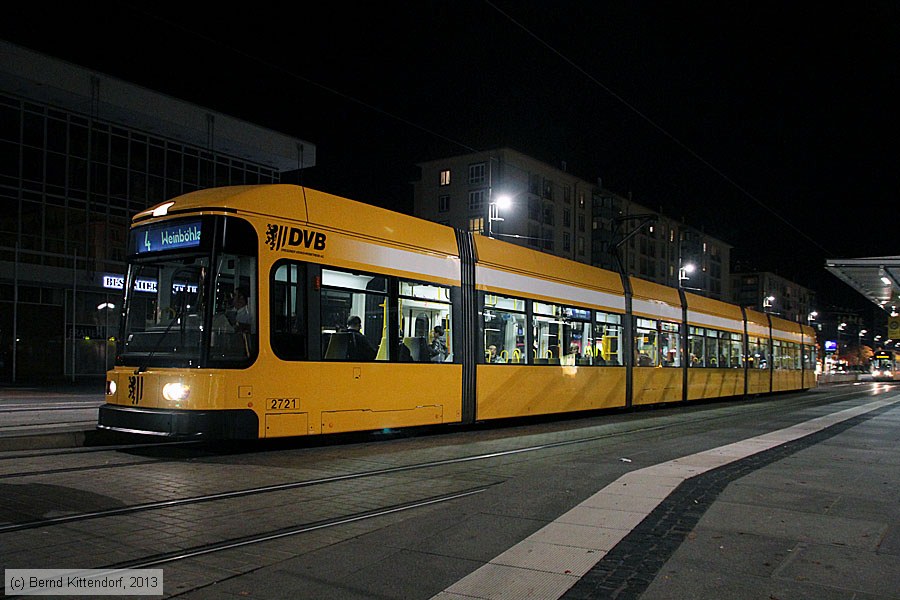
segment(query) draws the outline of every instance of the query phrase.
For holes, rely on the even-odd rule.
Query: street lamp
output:
[[[840,357],[841,345],[841,337],[842,333],[846,330],[847,324],[846,322],[843,322],[838,325],[837,329],[838,343],[838,354]]]
[[[695,272],[696,266],[692,263],[688,262],[683,264],[679,269],[679,287],[684,287],[684,281],[690,279],[690,275]]]
[[[867,333],[867,329],[861,329],[858,334],[859,338],[857,348],[857,368],[862,366],[863,355],[862,348],[863,338]]]
[[[489,202],[488,221],[488,236],[493,238],[493,222],[496,221],[501,222],[505,220],[499,216],[500,209],[504,210],[510,207],[512,200],[510,196],[505,194],[499,194],[496,199]]]
[[[109,348],[109,341],[110,337],[109,332],[109,325],[110,313],[116,308],[115,304],[108,302],[103,302],[97,306],[97,310],[102,312],[105,320],[104,331],[104,345],[103,349],[104,359],[104,371],[110,368],[108,360]]]
[[[765,312],[769,312],[773,305],[775,298],[773,295],[769,295],[763,298],[763,308]]]

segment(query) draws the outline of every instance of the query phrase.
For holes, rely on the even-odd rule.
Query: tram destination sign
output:
[[[137,254],[143,254],[185,248],[196,247],[200,245],[202,227],[200,221],[181,222],[149,225],[134,230],[133,251]]]

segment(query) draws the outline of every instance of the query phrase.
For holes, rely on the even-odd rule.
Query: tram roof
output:
[[[892,310],[892,307],[900,307],[900,256],[875,257],[844,259],[827,259],[825,269],[853,288],[876,305],[886,310]]]

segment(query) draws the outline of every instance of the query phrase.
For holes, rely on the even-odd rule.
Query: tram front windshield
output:
[[[881,371],[889,372],[893,369],[894,363],[892,357],[876,356],[872,363],[872,371],[875,372],[883,372]]]
[[[198,366],[201,355],[201,343],[206,306],[204,300],[205,283],[209,260],[206,256],[154,263],[131,265],[129,276],[134,290],[128,303],[120,362],[141,365],[149,358],[156,365]]]
[[[256,275],[255,235],[253,241],[227,244],[229,227],[215,227],[215,220],[202,222],[202,231],[208,238],[193,251],[155,250],[150,244],[131,255],[126,280],[125,315],[116,364],[141,368],[166,367],[242,366],[248,364],[255,355],[257,328],[255,305]],[[160,226],[133,229],[131,243],[141,245],[149,230],[150,236],[160,233]],[[241,227],[232,225],[231,230],[239,229],[246,235],[249,225],[240,221]],[[226,242],[213,240],[216,231]],[[164,231],[169,236],[177,224]]]

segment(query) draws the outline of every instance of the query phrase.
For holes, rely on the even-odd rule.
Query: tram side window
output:
[[[790,349],[791,361],[791,368],[794,370],[801,370],[801,345],[795,342],[790,342],[789,345]]]
[[[799,359],[797,345],[796,343],[777,340],[773,340],[773,365],[776,369],[789,370],[799,369]]]
[[[803,369],[813,371],[815,370],[817,361],[816,358],[815,347],[810,345],[806,345],[802,345],[803,355]]]
[[[530,361],[526,349],[526,325],[525,304],[524,300],[489,294],[485,294],[482,303],[484,361],[499,364],[524,364]]]
[[[650,319],[640,318],[636,318],[634,341],[635,366],[648,367],[656,367],[659,363],[659,342],[658,321]]]
[[[595,364],[606,365],[623,366],[623,356],[621,351],[623,347],[622,340],[623,333],[622,326],[622,315],[598,311],[595,314],[595,322],[594,333],[596,337],[593,342],[593,353]]]
[[[454,339],[451,318],[450,287],[408,280],[401,280],[399,286],[399,304],[398,308],[400,329],[400,333],[395,352],[392,344],[388,344],[388,353],[392,359],[403,362],[453,362]],[[440,357],[433,352],[434,329],[438,325],[444,330],[444,339],[447,349],[447,356]]]
[[[562,309],[559,305],[534,302],[532,318],[533,344],[532,353],[534,364],[561,364],[561,357],[563,353],[563,325]]]
[[[720,357],[719,346],[719,332],[711,329],[705,329],[705,347],[706,361],[705,366],[715,368],[719,366]]]
[[[772,353],[773,368],[777,370],[785,369],[785,353],[781,340],[774,339],[772,346],[773,346]]]
[[[681,347],[680,324],[671,322],[660,322],[660,342],[659,346],[660,356],[660,363],[664,367],[681,367]]]
[[[271,284],[271,341],[272,349],[279,358],[286,360],[303,360],[307,358],[308,346],[306,338],[306,309],[305,264],[292,262],[279,264],[274,271]]]
[[[768,365],[767,339],[756,336],[748,336],[748,356],[747,358],[748,368],[767,369]]]
[[[563,331],[563,364],[570,365],[593,365],[593,357],[591,349],[593,345],[591,314],[589,309],[565,307],[562,313],[564,318]]]
[[[703,367],[707,365],[706,342],[706,328],[690,326],[688,330],[688,345],[689,367]]]
[[[720,332],[720,353],[719,368],[743,368],[743,351],[742,347],[743,341],[743,334],[732,332]]]
[[[387,361],[391,355],[384,337],[387,333],[385,327],[388,302],[387,277],[327,269],[322,269],[320,295],[320,322],[324,360]]]

